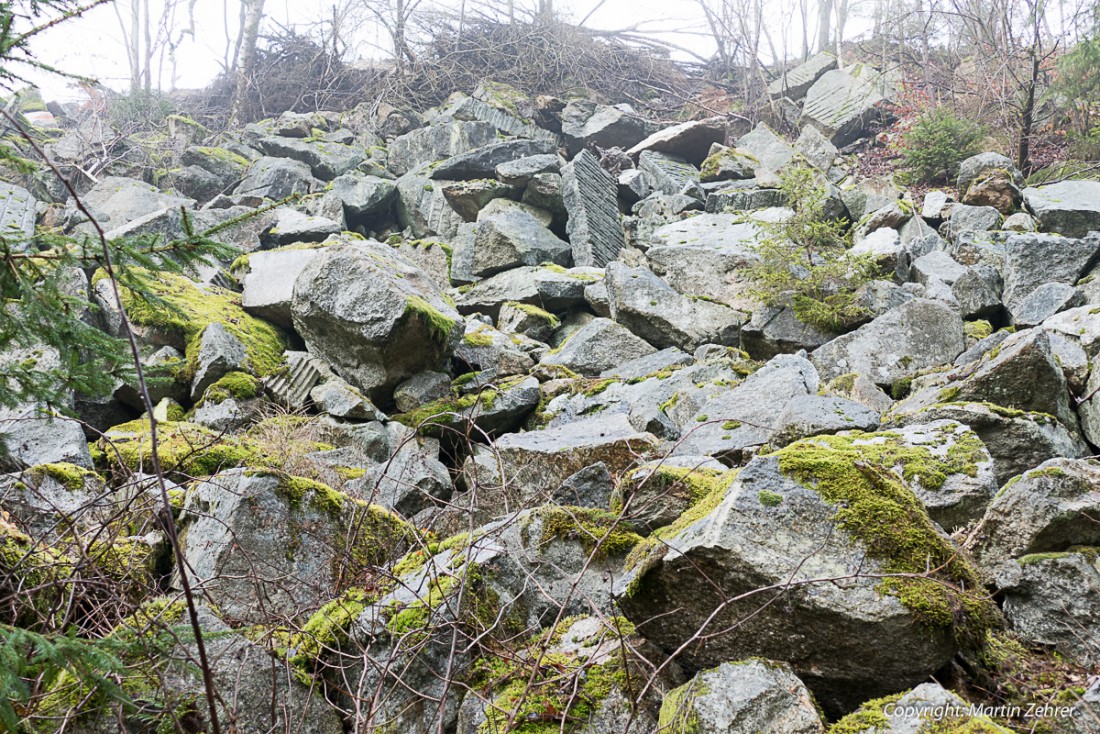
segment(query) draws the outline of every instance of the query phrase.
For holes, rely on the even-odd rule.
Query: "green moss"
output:
[[[252,164],[248,159],[225,148],[215,147],[199,146],[193,149],[205,157],[224,163],[230,164],[245,170]]]
[[[84,488],[85,482],[98,476],[92,471],[67,463],[50,463],[35,466],[28,470],[28,474],[37,482],[41,482],[43,478],[47,477],[54,480],[63,487],[70,491],[78,491]]]
[[[664,696],[659,714],[657,731],[663,734],[704,734],[694,704],[698,697],[707,693],[705,686],[697,676],[686,684],[670,691]]]
[[[891,385],[891,397],[895,400],[900,400],[904,398],[910,393],[912,382],[912,378],[908,377],[900,378]]]
[[[896,694],[890,696],[872,700],[865,703],[856,711],[842,718],[830,727],[827,734],[864,734],[869,731],[874,732],[886,730],[889,726],[889,718],[883,713],[883,709],[889,704],[896,703],[904,694]]]
[[[541,543],[547,543],[554,539],[580,541],[587,553],[603,558],[625,555],[641,542],[642,538],[618,515],[598,509],[547,505],[532,512],[531,521],[537,518],[542,520],[542,530]]]
[[[121,289],[122,301],[131,320],[135,325],[165,330],[179,334],[184,345],[187,358],[186,379],[193,375],[198,365],[198,356],[203,332],[211,323],[219,323],[245,346],[248,357],[247,371],[261,377],[273,373],[281,366],[288,338],[276,327],[246,313],[241,306],[239,295],[213,286],[203,290],[183,276],[160,272],[155,274],[146,273],[146,284],[155,299],[145,300],[126,288]]]
[[[953,402],[959,395],[961,391],[961,387],[953,386],[954,387],[945,388],[940,390],[937,396],[937,401],[940,403],[946,403]]]
[[[442,345],[449,343],[451,334],[457,323],[454,319],[446,316],[420,296],[411,296],[406,302],[405,312],[420,320],[427,328],[432,338]]]
[[[476,347],[491,347],[494,342],[492,333],[487,330],[480,330],[475,332],[469,333],[463,336],[463,343],[469,346]]]
[[[603,393],[612,385],[618,382],[618,380],[606,378],[591,382],[581,390],[580,394],[588,397],[592,397]]]
[[[676,405],[679,401],[681,396],[679,392],[675,392],[670,398],[659,405],[660,410],[666,413]]]
[[[964,322],[964,334],[967,336],[977,340],[981,340],[987,338],[993,333],[991,322],[984,320]]]
[[[258,397],[262,392],[262,383],[256,378],[244,372],[235,371],[229,373],[207,388],[203,396],[202,402],[219,403],[229,399],[245,400]]]
[[[837,507],[834,517],[840,527],[863,545],[869,557],[879,560],[884,573],[900,575],[887,578],[878,585],[880,593],[895,596],[920,622],[931,628],[950,630],[961,644],[974,645],[983,639],[995,617],[994,608],[984,592],[977,575],[955,547],[941,535],[914,494],[905,487],[891,469],[900,465],[902,474],[929,486],[941,486],[946,475],[966,469],[969,452],[941,461],[926,448],[904,447],[887,440],[875,444],[855,443],[857,436],[828,436],[800,441],[776,452],[780,470]]]
[[[353,588],[347,590],[338,598],[326,604],[312,616],[292,639],[292,646],[295,650],[290,662],[295,676],[305,685],[315,685],[314,675],[323,656],[327,653],[337,653],[349,639],[355,622],[369,604],[376,600],[365,589]]]
[[[1050,560],[1058,560],[1063,559],[1075,554],[1085,556],[1091,562],[1095,562],[1100,555],[1100,549],[1092,547],[1080,546],[1075,546],[1064,552],[1047,552],[1030,554],[1016,559],[1017,563],[1022,566],[1026,566],[1038,564]]]
[[[318,481],[301,477],[292,476],[285,473],[266,470],[253,470],[245,473],[249,476],[272,476],[279,480],[275,493],[286,499],[292,509],[300,508],[305,504],[314,509],[337,518],[343,513],[347,496]]]
[[[534,305],[522,303],[514,301],[510,301],[503,304],[512,307],[530,316],[541,320],[547,323],[552,329],[556,329],[560,324],[560,320],[555,316],[549,312]]]
[[[783,495],[767,490],[761,490],[758,494],[758,499],[762,505],[770,507],[776,507],[782,504],[784,500]]]

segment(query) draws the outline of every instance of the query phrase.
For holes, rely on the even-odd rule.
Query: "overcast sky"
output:
[[[114,4],[96,8],[80,18],[61,25],[43,34],[33,48],[41,60],[72,72],[94,77],[107,86],[123,92],[128,86],[129,75],[118,13],[127,18],[131,0],[117,0]],[[646,30],[660,31],[671,41],[705,54],[712,52],[713,45],[706,36],[703,17],[696,0],[605,0],[586,23],[589,28],[618,29],[641,23]],[[226,24],[222,18],[228,4],[230,33],[236,33],[236,0],[195,0],[195,40],[184,40],[179,49],[176,86],[180,88],[203,87],[219,73],[226,48]],[[293,26],[303,33],[320,18],[331,16],[331,3],[288,0],[267,0],[265,29],[276,29],[278,25]],[[35,80],[48,99],[71,98],[78,95],[67,80],[35,75]],[[556,5],[574,23],[585,17],[597,6],[599,0],[557,0]],[[378,56],[377,46],[385,42],[378,28],[364,28],[355,49],[359,57]],[[161,86],[166,89],[171,88],[170,69],[166,61]],[[186,15],[181,8],[177,18],[177,28],[186,24]],[[163,0],[153,0],[154,14],[163,6]],[[667,33],[673,29],[688,31],[689,35]]]

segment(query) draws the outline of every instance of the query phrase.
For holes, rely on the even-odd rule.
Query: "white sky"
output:
[[[98,7],[80,18],[61,25],[42,34],[32,48],[40,60],[68,71],[96,78],[104,85],[121,91],[128,87],[129,75],[118,13],[128,19],[131,0],[117,0],[114,4]],[[641,23],[644,30],[659,32],[670,41],[708,56],[714,46],[707,36],[702,13],[696,0],[605,0],[586,23],[589,28],[618,29]],[[236,33],[238,3],[234,0],[195,0],[196,40],[185,40],[179,48],[176,86],[180,88],[203,87],[219,73],[226,48],[226,34],[223,14],[228,5],[230,32]],[[265,29],[276,29],[277,25],[292,26],[303,33],[320,18],[331,16],[332,3],[289,0],[268,0],[265,7]],[[69,81],[36,74],[32,77],[47,99],[66,99],[80,96]],[[556,8],[575,23],[597,7],[599,0],[556,0]],[[366,28],[359,34],[356,52],[361,57],[378,56],[377,46],[386,43],[378,28]],[[166,89],[171,87],[169,64],[165,61],[161,86]],[[177,15],[179,26],[186,22],[186,12],[182,8]],[[163,0],[151,0],[156,15],[163,6]],[[668,34],[670,30],[685,30],[690,33]],[[535,2],[531,0],[517,0],[517,5]],[[178,3],[186,7],[187,0]]]

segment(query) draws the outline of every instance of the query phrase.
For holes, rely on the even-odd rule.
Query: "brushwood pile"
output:
[[[120,639],[153,623],[177,632],[117,677],[128,702],[61,677],[34,714],[42,732],[210,731],[176,564],[183,560],[195,587],[223,731],[452,733],[965,732],[1100,732],[1100,438],[1100,182],[1073,180],[1030,188],[1008,157],[987,152],[964,161],[956,184],[916,198],[887,178],[860,178],[844,146],[872,134],[889,93],[872,69],[843,70],[821,57],[774,90],[793,108],[797,138],[721,116],[659,125],[624,105],[537,97],[490,82],[431,111],[362,106],[348,113],[289,113],[214,136],[184,117],[132,145],[155,164],[144,180],[125,174],[126,160],[79,186],[81,206],[46,174],[0,184],[2,227],[90,234],[94,220],[112,237],[208,232],[240,249],[236,260],[154,279],[155,304],[121,292],[149,381],[182,560],[174,557],[159,519],[149,420],[136,382],[120,379],[110,396],[73,395],[65,413],[45,417],[37,404],[0,411],[0,586],[45,589],[61,560],[92,550],[127,571],[124,598],[134,611],[100,636]],[[752,273],[763,241],[796,211],[780,180],[798,166],[826,191],[822,217],[850,222],[851,249],[877,266],[852,297],[856,315],[836,329],[801,319],[793,301],[762,302]],[[72,112],[46,150],[62,171],[73,174],[111,131]],[[126,324],[106,273],[74,271],[72,287],[93,305],[86,316],[107,334],[126,336]],[[26,624],[0,608],[0,623]]]

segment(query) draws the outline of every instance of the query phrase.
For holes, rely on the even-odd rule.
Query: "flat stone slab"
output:
[[[768,86],[768,92],[771,97],[786,97],[796,102],[804,97],[811,86],[824,74],[837,68],[838,63],[836,57],[826,52],[820,52],[804,63],[792,69],[787,71]]]
[[[568,215],[567,231],[572,248],[575,265],[585,267],[603,267],[618,256],[625,243],[625,239],[617,196],[617,181],[599,166],[599,160],[586,149],[562,168],[563,196]]]
[[[837,147],[842,147],[861,137],[866,131],[870,122],[883,116],[882,104],[888,101],[888,84],[880,73],[868,66],[857,66],[849,70],[835,69],[824,74],[811,86],[806,95],[801,122],[816,125]]]
[[[34,233],[34,229],[36,213],[36,201],[29,191],[21,187],[8,183],[0,182],[0,236],[6,240],[30,238]]]

